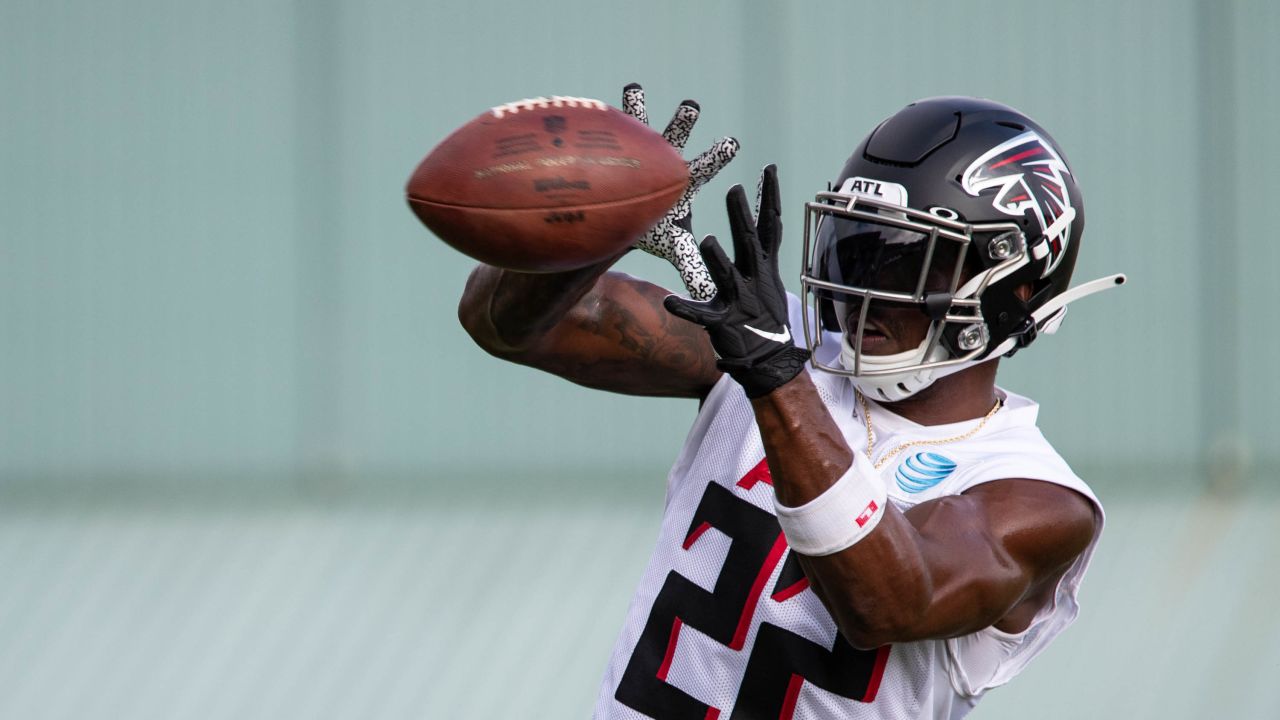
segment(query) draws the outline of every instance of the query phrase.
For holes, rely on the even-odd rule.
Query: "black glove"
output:
[[[671,296],[663,302],[667,310],[678,317],[703,325],[719,358],[717,365],[742,385],[749,398],[765,396],[800,373],[811,353],[794,345],[788,322],[787,299],[778,268],[777,252],[782,234],[780,199],[775,165],[768,165],[762,173],[758,219],[753,218],[743,188],[736,184],[727,195],[727,207],[736,258],[731,262],[715,238],[709,235],[700,245],[700,251],[717,289],[713,299],[702,302]]]

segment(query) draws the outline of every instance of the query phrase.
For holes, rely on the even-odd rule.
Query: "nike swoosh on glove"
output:
[[[782,232],[780,198],[775,165],[768,165],[761,176],[758,218],[753,218],[743,188],[736,184],[729,192],[726,201],[735,255],[731,262],[714,236],[708,236],[700,246],[700,252],[718,291],[710,300],[700,301],[668,296],[663,303],[666,309],[678,317],[703,325],[719,358],[717,366],[741,384],[749,398],[762,397],[789,381],[802,371],[811,353],[792,344],[788,316],[786,295],[778,267],[778,253]]]

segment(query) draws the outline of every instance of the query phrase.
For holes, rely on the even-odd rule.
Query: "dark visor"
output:
[[[819,280],[860,289],[912,295],[917,289],[929,250],[929,235],[885,224],[846,218],[834,215],[823,215],[818,224],[810,274]],[[939,237],[930,266],[925,290],[948,290],[959,249],[959,244]],[[828,290],[818,290],[819,294],[837,300],[851,300],[851,296]]]

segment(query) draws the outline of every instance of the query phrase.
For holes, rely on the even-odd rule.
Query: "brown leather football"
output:
[[[474,258],[500,267],[536,273],[576,269],[623,252],[676,202],[689,180],[685,161],[656,131],[598,100],[558,96],[524,100],[495,107],[453,132],[424,158],[410,177],[406,190],[408,203],[422,223],[448,244]]]

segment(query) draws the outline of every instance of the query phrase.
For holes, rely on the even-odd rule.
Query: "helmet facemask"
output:
[[[857,387],[874,399],[892,402],[910,397],[941,377],[991,359],[991,333],[982,313],[982,296],[990,285],[1005,279],[1028,265],[1026,243],[1018,226],[1012,223],[966,224],[944,207],[924,212],[850,192],[822,192],[806,208],[802,286],[806,302],[812,293],[822,327],[811,328],[810,314],[805,313],[804,332],[818,368],[851,378]],[[914,307],[930,319],[920,346],[891,354],[876,354],[863,347],[866,336],[888,309]],[[823,342],[822,329],[842,332],[839,364],[823,364],[817,351]]]

